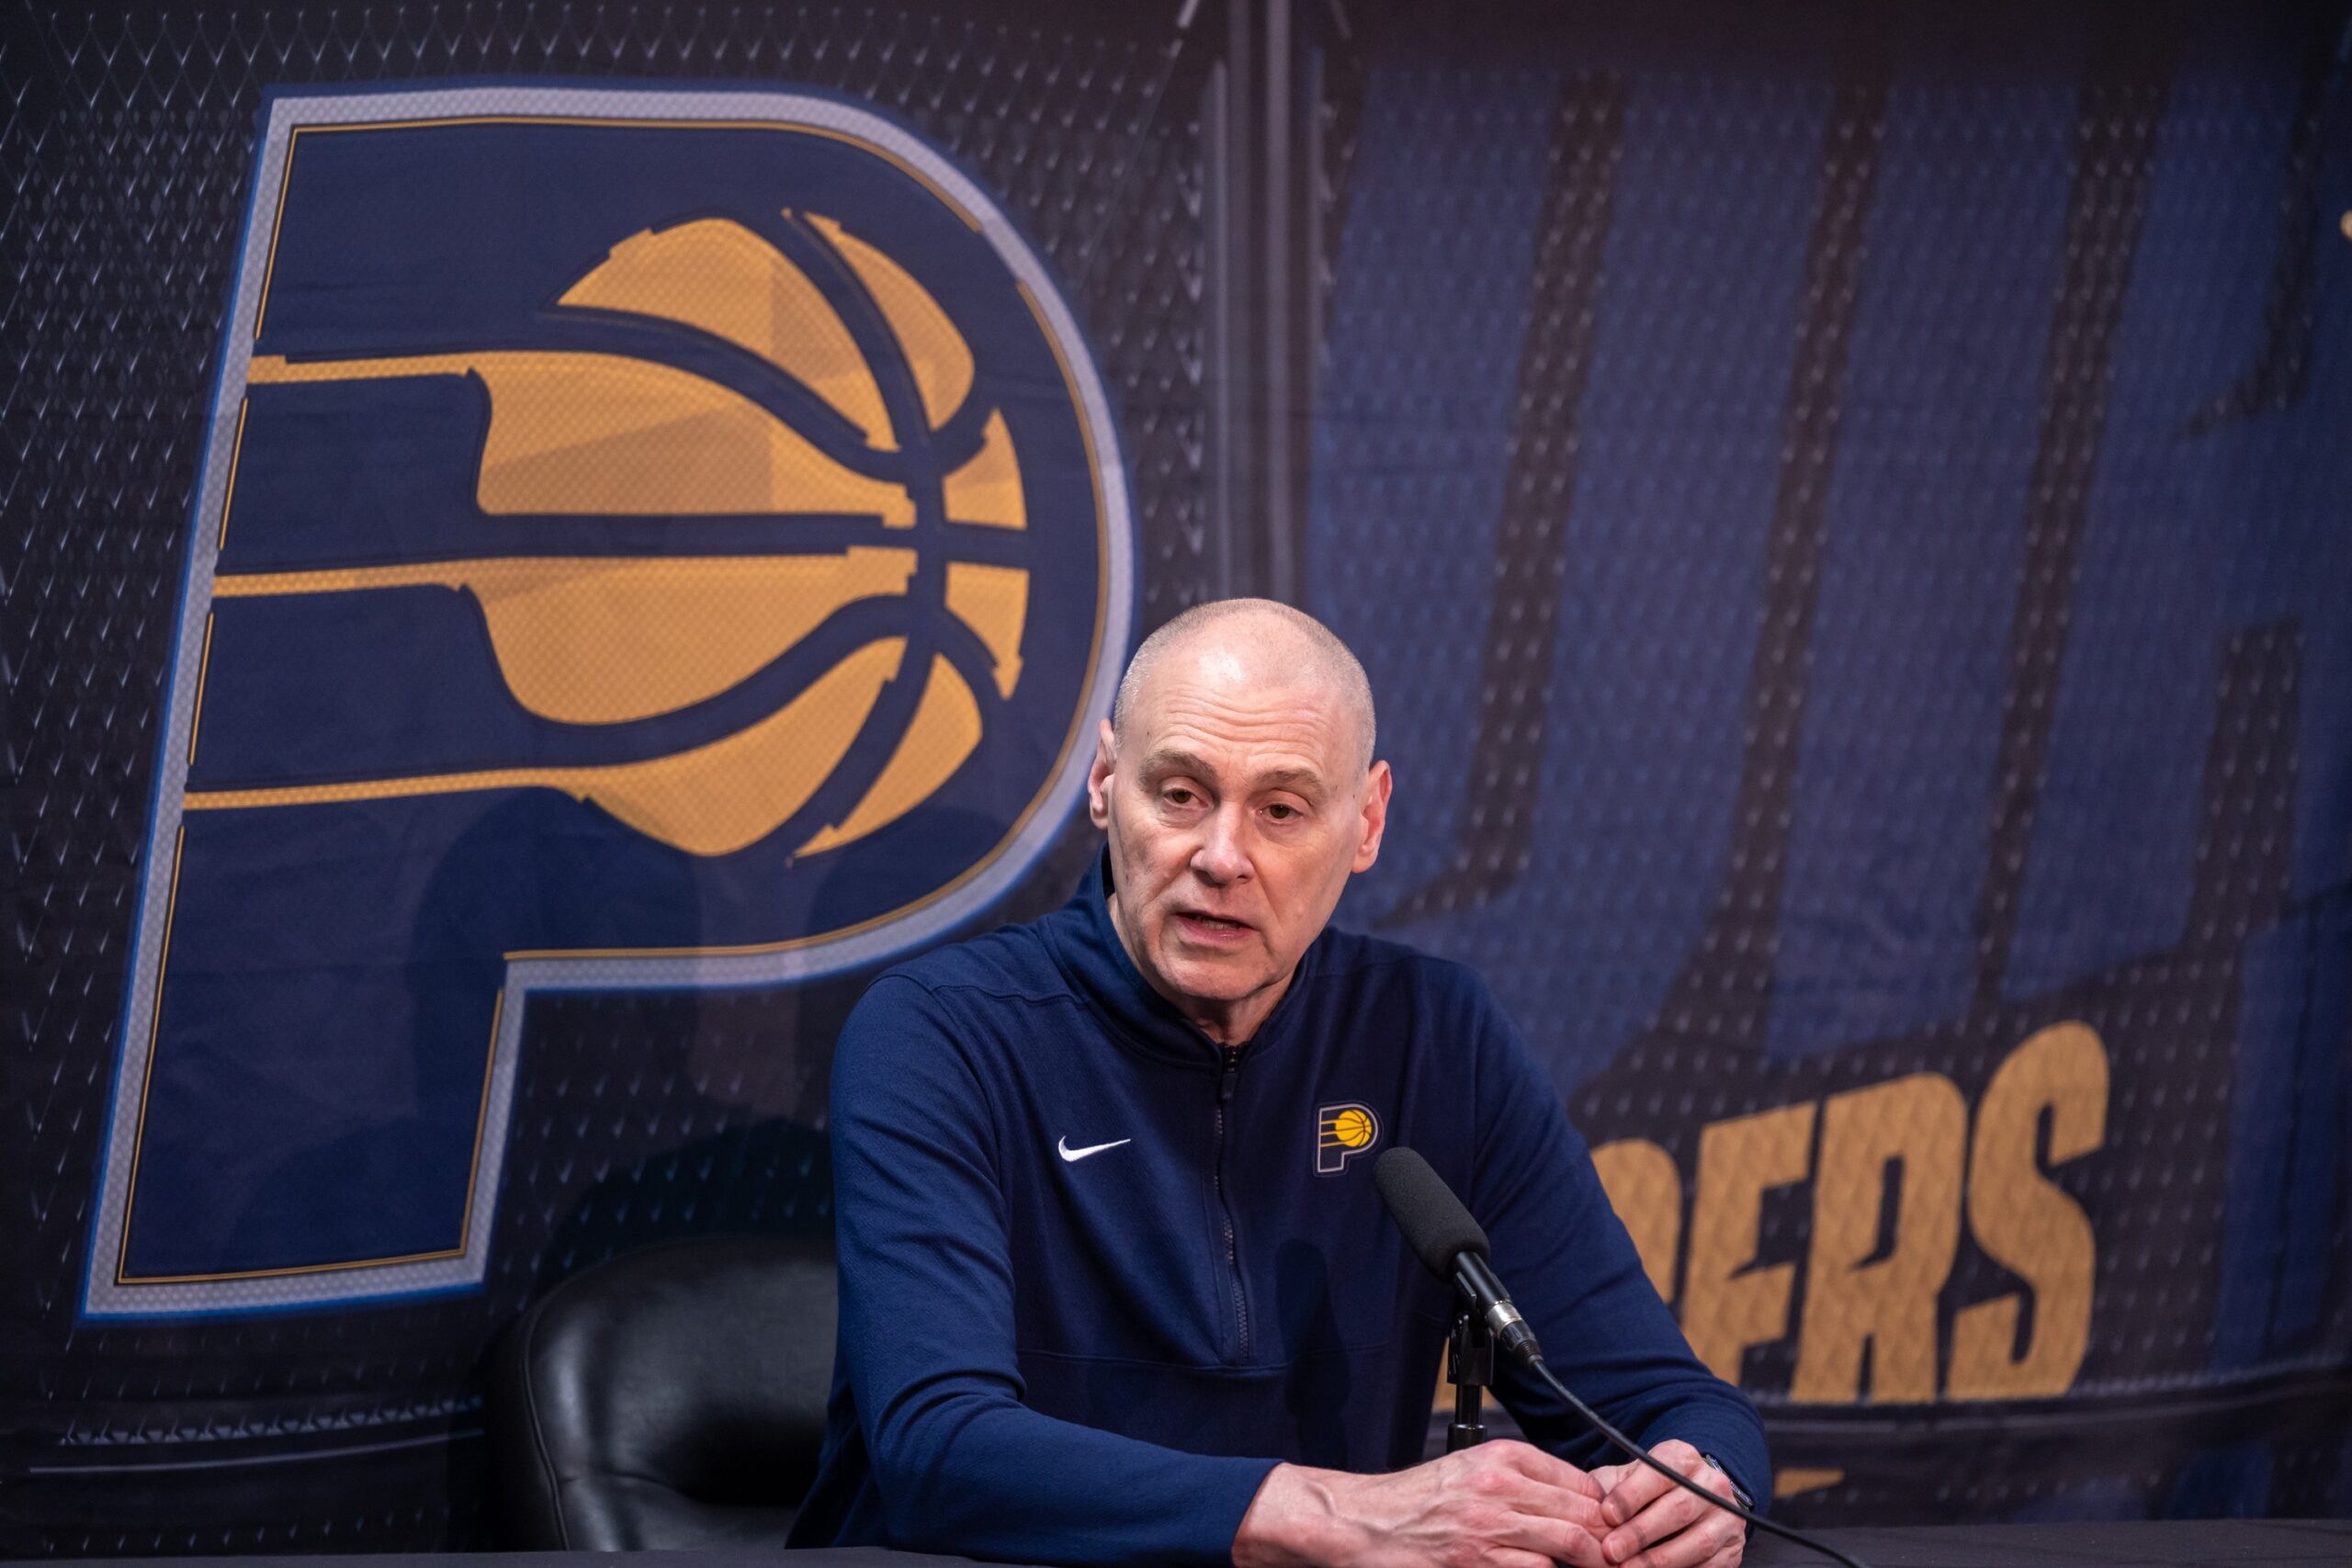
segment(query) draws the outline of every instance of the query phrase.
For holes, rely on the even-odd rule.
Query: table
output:
[[[2174,1568],[2182,1564],[2229,1564],[2233,1568],[2257,1568],[2269,1563],[2352,1563],[2352,1520],[2231,1520],[2090,1522],[1822,1530],[1821,1537],[1874,1568]],[[1787,1568],[1828,1561],[1789,1541],[1756,1533],[1744,1562],[1758,1568]]]
[[[1840,1529],[1820,1532],[1824,1538],[1874,1568],[2172,1568],[2184,1564],[2228,1564],[2232,1568],[2262,1568],[2266,1564],[2352,1563],[2352,1520],[2245,1520],[2096,1522]],[[627,1554],[627,1562],[648,1568],[978,1568],[969,1559],[897,1552],[870,1547],[780,1552],[725,1551]],[[614,1568],[615,1555],[581,1552],[534,1553],[317,1555],[208,1559],[208,1568]],[[1789,1568],[1827,1561],[1794,1544],[1758,1533],[1745,1558],[1755,1568]],[[156,1559],[85,1559],[78,1568],[155,1568]]]

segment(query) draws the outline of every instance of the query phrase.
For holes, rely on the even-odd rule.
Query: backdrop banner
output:
[[[481,1361],[496,1335],[549,1285],[618,1252],[679,1235],[831,1233],[824,1108],[834,1034],[882,965],[1066,899],[1098,845],[1080,807],[1094,728],[1136,639],[1189,604],[1256,592],[1312,610],[1363,658],[1397,784],[1388,842],[1338,917],[1475,966],[1549,1067],[1651,1276],[1701,1356],[1764,1409],[1780,1515],[1810,1525],[2352,1511],[2352,83],[2346,5],[1586,8],[1282,0],[594,6],[537,0],[86,7],[36,0],[0,23],[1,641],[10,865],[0,1165],[0,1555],[424,1549],[491,1544]]]

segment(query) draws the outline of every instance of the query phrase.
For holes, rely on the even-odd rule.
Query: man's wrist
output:
[[[1737,1480],[1713,1454],[1702,1452],[1701,1457],[1707,1467],[1721,1474],[1730,1488],[1733,1498],[1741,1508],[1753,1511],[1753,1500]]]
[[[1343,1473],[1282,1462],[1269,1472],[1235,1534],[1231,1553],[1236,1568],[1292,1568],[1340,1560],[1338,1537],[1347,1528],[1336,1492],[1350,1479]]]

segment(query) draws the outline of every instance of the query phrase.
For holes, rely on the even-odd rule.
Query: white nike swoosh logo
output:
[[[1133,1138],[1126,1138],[1076,1149],[1069,1148],[1065,1135],[1057,1141],[1057,1152],[1064,1162],[1074,1163],[1096,1154],[1131,1143]]]

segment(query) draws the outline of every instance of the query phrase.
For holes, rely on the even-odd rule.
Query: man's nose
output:
[[[1242,878],[1250,873],[1250,864],[1242,836],[1246,830],[1244,815],[1238,810],[1228,807],[1211,813],[1204,822],[1202,835],[1192,859],[1193,869],[1211,883],[1221,885]]]

